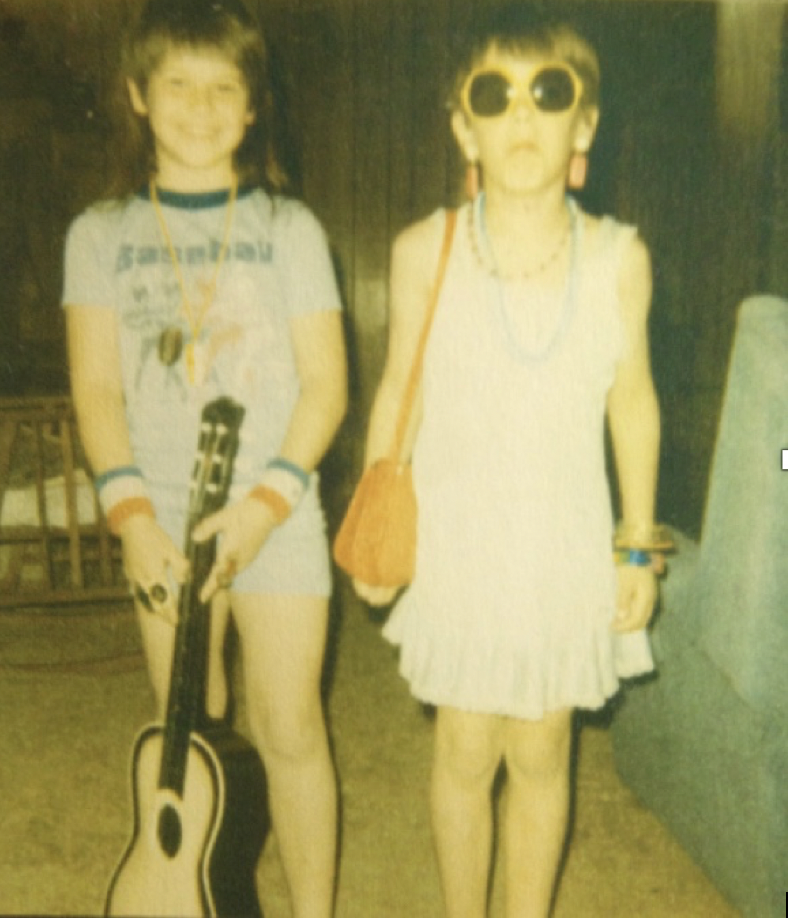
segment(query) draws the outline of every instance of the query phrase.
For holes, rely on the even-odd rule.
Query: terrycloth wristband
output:
[[[111,468],[96,476],[94,483],[97,491],[101,491],[112,481],[120,478],[131,477],[142,478],[142,474],[138,466],[128,465]]]
[[[264,485],[258,485],[249,492],[249,496],[267,505],[272,511],[276,519],[277,523],[281,524],[287,519],[292,511],[292,507],[280,493]]]
[[[259,483],[260,485],[271,489],[282,495],[292,509],[297,506],[309,486],[310,477],[307,472],[295,464],[285,459],[277,458],[269,463]]]
[[[131,517],[137,515],[144,515],[155,519],[155,512],[151,501],[146,497],[135,497],[122,500],[113,506],[106,515],[108,527],[112,534],[118,536],[122,525]]]
[[[298,465],[288,460],[279,457],[270,461],[259,484],[249,492],[249,496],[266,504],[273,511],[278,523],[284,522],[300,502],[310,483],[310,475]]]
[[[125,466],[107,470],[96,477],[95,484],[102,509],[107,517],[115,505],[126,499],[148,497],[141,471],[135,466]]]
[[[121,526],[130,517],[139,513],[153,517],[155,516],[153,506],[149,499],[141,471],[135,466],[121,466],[107,470],[95,477],[95,483],[101,507],[107,519],[109,530],[117,536]]]
[[[308,472],[295,463],[281,457],[277,457],[269,462],[265,476],[275,471],[279,471],[287,473],[300,485],[300,491],[298,495],[299,500],[309,486],[310,480],[310,476]]]

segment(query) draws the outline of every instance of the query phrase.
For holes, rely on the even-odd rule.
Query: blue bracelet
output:
[[[627,564],[632,566],[647,567],[651,565],[652,559],[651,553],[647,551],[635,549],[618,550],[615,554],[615,562],[621,564]]]

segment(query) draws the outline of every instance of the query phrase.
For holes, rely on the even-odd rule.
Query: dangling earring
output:
[[[577,151],[573,153],[569,163],[567,186],[573,190],[581,190],[585,185],[587,179],[588,167],[588,159],[585,152]]]
[[[477,160],[473,160],[466,163],[465,184],[465,191],[468,198],[472,201],[478,196],[480,189],[480,168]]]

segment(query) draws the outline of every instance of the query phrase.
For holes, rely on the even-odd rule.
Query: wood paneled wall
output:
[[[782,4],[584,0],[571,4],[600,49],[603,69],[603,114],[584,203],[591,211],[609,211],[637,223],[653,252],[656,280],[653,333],[655,371],[665,409],[663,514],[697,531],[737,302],[785,273],[768,260],[780,259],[772,217],[786,208],[774,195],[786,185],[784,158],[776,156],[786,138],[775,119],[777,66],[774,42],[785,10]],[[386,340],[388,263],[392,237],[409,222],[457,199],[461,168],[442,104],[456,39],[472,14],[490,0],[255,0],[281,59],[301,159],[304,196],[329,231],[346,302],[354,384],[354,412],[335,453],[345,481],[359,459],[360,433],[382,365]],[[105,153],[101,102],[116,55],[119,30],[141,0],[0,0],[0,26],[17,18],[28,25],[21,52],[11,68],[8,55],[19,39],[4,25],[0,64],[0,107],[21,122],[14,133],[0,124],[1,185],[19,187],[22,172],[34,194],[14,197],[17,212],[4,220],[30,227],[32,243],[12,251],[33,266],[13,282],[37,288],[12,302],[0,297],[2,323],[24,302],[20,354],[35,363],[40,338],[50,337],[50,365],[62,360],[62,327],[57,320],[58,254],[67,220],[95,194],[103,179]],[[725,89],[734,60],[738,85],[751,86],[760,103],[764,85],[770,89],[767,117],[748,127],[735,107],[747,104],[747,93]],[[65,386],[65,375],[53,371],[43,377],[47,386]],[[31,99],[55,93],[34,119]],[[42,376],[31,375],[25,385],[40,387]]]

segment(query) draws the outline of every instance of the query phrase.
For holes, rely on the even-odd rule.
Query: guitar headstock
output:
[[[189,512],[190,525],[221,508],[226,502],[232,478],[232,466],[238,449],[240,428],[246,410],[228,397],[222,397],[205,405],[202,414],[197,452],[190,487]]]

